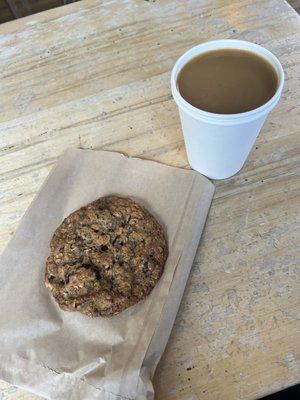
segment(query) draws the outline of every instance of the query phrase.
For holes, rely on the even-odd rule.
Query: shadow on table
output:
[[[293,400],[300,399],[300,384],[297,385],[292,387],[273,394],[265,397],[260,400],[289,400],[289,399]]]

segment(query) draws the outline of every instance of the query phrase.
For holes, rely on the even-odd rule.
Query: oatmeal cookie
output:
[[[132,199],[115,196],[108,196],[99,199],[83,207],[69,215],[56,230],[51,241],[51,252],[46,264],[45,284],[61,308],[70,311],[79,311],[91,317],[114,315],[131,306],[148,296],[162,274],[168,254],[167,242],[162,228],[153,216],[144,208]]]

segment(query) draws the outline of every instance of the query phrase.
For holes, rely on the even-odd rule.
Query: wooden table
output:
[[[169,0],[163,1],[124,0],[106,1],[85,0],[80,2],[0,25],[0,89],[0,217],[0,246],[2,250],[15,230],[22,216],[60,154],[69,146],[114,150],[182,167],[188,167],[176,105],[171,97],[169,83],[170,71],[176,59],[188,48],[203,41],[218,38],[240,38],[263,44],[278,56],[285,69],[286,83],[281,102],[267,122],[243,170],[231,179],[216,182],[216,193],[205,231],[170,340],[155,377],[156,398],[160,400],[253,399],[300,382],[299,265],[297,222],[299,215],[299,178],[299,90],[300,32],[298,15],[282,0],[254,1]],[[36,399],[36,397],[0,382],[0,399]]]

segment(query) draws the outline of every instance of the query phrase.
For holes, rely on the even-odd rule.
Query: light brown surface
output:
[[[281,102],[267,122],[243,170],[236,177],[216,183],[215,197],[203,238],[169,344],[157,371],[155,382],[158,400],[252,399],[294,384],[300,380],[299,267],[297,220],[299,213],[299,179],[295,178],[299,170],[299,42],[299,17],[284,1],[156,1],[85,1],[1,25],[0,78],[1,95],[0,100],[0,204],[1,226],[0,247],[4,248],[33,197],[40,187],[56,159],[67,147],[76,146],[87,148],[115,150],[187,168],[187,163],[176,105],[171,98],[169,85],[170,69],[179,55],[190,47],[204,40],[220,38],[240,38],[264,44],[280,58],[286,73],[286,84]],[[34,396],[0,382],[0,392],[5,399],[36,399]]]

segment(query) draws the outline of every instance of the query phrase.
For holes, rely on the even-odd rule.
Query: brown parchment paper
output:
[[[98,151],[72,149],[64,153],[26,213],[17,230],[0,259],[0,378],[49,399],[62,400],[102,399],[107,400],[153,399],[153,388],[151,382],[156,366],[165,348],[180,302],[213,195],[213,186],[210,182],[195,171],[179,169],[136,158],[129,158],[117,153]],[[99,197],[109,194],[116,194],[133,197],[149,209],[166,229],[169,245],[169,255],[162,278],[146,300],[111,318],[90,318],[79,313],[61,311],[44,286],[44,265],[49,252],[49,245],[52,234],[65,217],[75,210]]]

